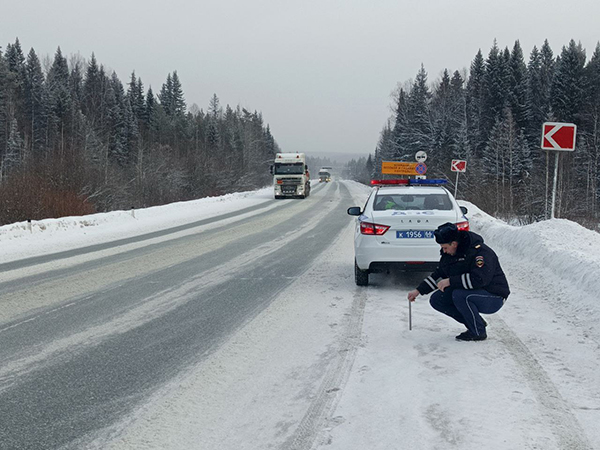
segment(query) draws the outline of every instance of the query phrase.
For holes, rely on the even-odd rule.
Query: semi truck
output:
[[[319,171],[318,176],[319,174],[319,181],[322,182],[330,182],[331,180],[331,174],[330,172],[331,168],[327,167],[322,167]]]
[[[274,177],[274,191],[275,199],[290,198],[306,198],[310,193],[310,176],[304,153],[277,153],[273,164],[270,169],[271,173]]]

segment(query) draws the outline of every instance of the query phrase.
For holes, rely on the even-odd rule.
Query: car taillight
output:
[[[469,222],[467,221],[462,222],[456,223],[457,229],[461,231],[469,231]]]
[[[373,223],[365,222],[360,222],[360,228],[361,234],[370,235],[382,235],[386,233],[390,226],[382,225]]]

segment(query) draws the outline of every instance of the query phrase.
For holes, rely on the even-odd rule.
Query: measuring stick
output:
[[[408,304],[409,302],[409,330],[412,330],[412,303],[409,299]]]

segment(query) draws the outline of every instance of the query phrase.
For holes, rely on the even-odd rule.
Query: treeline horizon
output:
[[[362,182],[381,176],[381,161],[415,161],[415,153],[422,150],[427,153],[428,178],[445,177],[453,184],[457,175],[450,170],[452,159],[467,160],[467,171],[459,176],[459,197],[476,204],[492,215],[528,223],[548,218],[550,213],[555,153],[541,150],[542,123],[547,122],[567,122],[577,124],[576,151],[560,153],[558,186],[556,202],[557,216],[593,225],[597,229],[600,195],[600,42],[588,61],[583,46],[572,39],[556,56],[546,39],[541,47],[534,46],[526,63],[518,39],[512,48],[499,49],[496,40],[485,59],[480,49],[472,60],[468,72],[444,70],[440,80],[430,84],[424,65],[420,68],[415,79],[404,83],[394,94],[394,114],[384,126],[373,155],[348,164],[346,176]]]
[[[141,78],[133,72],[127,84],[123,84],[115,72],[108,73],[92,54],[89,60],[72,56],[68,62],[59,47],[45,71],[33,47],[25,57],[18,38],[3,51],[0,46],[0,205],[0,225],[19,221],[87,214],[122,209],[146,207],[258,188],[271,182],[268,167],[279,147],[261,113],[241,107],[222,107],[216,93],[211,97],[206,113],[194,104],[188,109],[177,70],[169,73],[159,92],[144,88]]]

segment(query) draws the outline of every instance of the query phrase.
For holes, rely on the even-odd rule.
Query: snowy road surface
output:
[[[510,227],[468,204],[472,226],[498,252],[513,292],[501,312],[487,317],[489,340],[470,344],[453,340],[461,327],[431,309],[423,296],[413,306],[413,331],[409,331],[406,295],[424,275],[372,276],[369,288],[354,286],[352,238],[354,219],[346,215],[347,206],[363,205],[370,188],[349,181],[317,185],[307,200],[274,201],[269,190],[139,211],[134,219],[128,214],[89,217],[84,228],[79,220],[41,223],[36,230],[0,227],[0,242],[4,250],[0,281],[0,449],[313,449],[317,450],[388,449],[600,449],[600,343],[598,293],[600,235],[560,219],[522,227]]]

